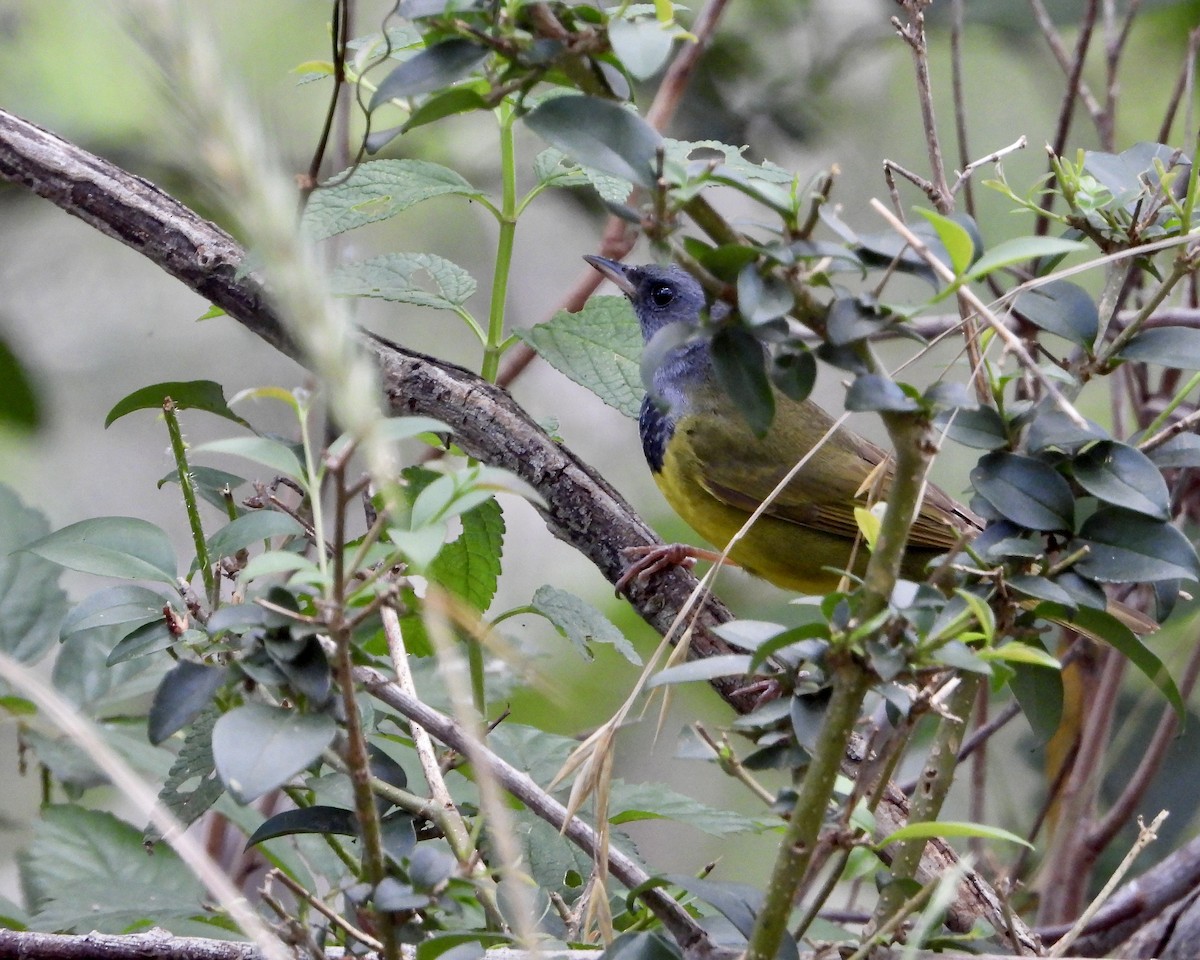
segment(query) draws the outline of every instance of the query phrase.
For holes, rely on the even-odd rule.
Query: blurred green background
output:
[[[122,396],[147,382],[213,378],[231,394],[246,387],[306,384],[306,373],[226,318],[196,322],[209,306],[137,255],[19,188],[0,185],[0,332],[29,369],[44,409],[44,425],[36,433],[0,432],[0,479],[46,513],[54,527],[98,515],[140,515],[170,530],[182,555],[190,544],[175,488],[154,486],[171,467],[165,431],[152,415],[125,418],[105,431],[104,414]],[[887,195],[880,162],[886,157],[920,173],[927,165],[909,52],[890,28],[891,0],[757,0],[733,5],[669,134],[749,145],[750,152],[807,175],[835,164],[840,171],[833,197],[844,220],[866,232],[881,229],[866,200]],[[171,112],[163,84],[110,4],[62,0],[0,0],[0,105],[144,176],[220,221],[220,203],[194,176],[187,128]],[[968,0],[964,61],[971,156],[983,156],[1026,135],[1030,147],[1004,161],[1009,183],[1026,190],[1045,169],[1043,145],[1052,138],[1064,79],[1021,3]],[[302,83],[294,67],[328,55],[328,4],[314,0],[206,0],[202,7],[228,61],[228,80],[256,105],[289,170],[307,169],[328,96],[327,81]],[[670,540],[688,537],[648,479],[634,425],[552,370],[535,364],[512,389],[537,419],[556,418],[563,441],[602,471]],[[596,246],[605,211],[589,196],[558,191],[540,197],[520,222],[509,304],[511,326],[524,328],[547,319]],[[514,619],[504,629],[539,668],[544,684],[513,699],[514,718],[572,734],[604,719],[630,688],[637,671],[606,649],[585,663],[540,621]],[[1130,40],[1121,81],[1117,149],[1155,137],[1200,3],[1147,2]],[[587,562],[553,538],[525,504],[506,500],[506,566],[496,610],[523,603],[545,581],[574,590],[603,608],[648,651],[655,640]],[[472,309],[484,314],[496,226],[481,210],[444,198],[348,236],[337,255],[359,258],[384,250],[432,250],[468,268],[481,282]],[[729,714],[705,689],[677,695],[658,741],[652,719],[631,731],[618,756],[627,779],[665,778],[680,790],[753,811],[754,806],[707,766],[674,758],[677,731],[697,717],[718,726]],[[482,189],[497,188],[495,125],[484,115],[427,127],[389,145],[383,156],[420,156],[452,166]],[[677,825],[634,828],[644,855],[660,869],[694,870],[708,859],[726,857],[718,877],[757,879],[773,841],[756,838],[723,845]],[[358,321],[406,345],[478,369],[478,346],[452,315],[370,301],[356,307]],[[36,778],[16,778],[14,726],[1,728],[0,892],[13,893],[12,860],[38,803]],[[992,778],[991,817],[1007,827],[1027,822],[1037,753],[1020,719],[999,740],[996,752],[1017,767]],[[787,596],[732,571],[721,575],[717,591],[741,614],[759,619],[796,619]],[[940,126],[953,158],[946,3],[931,13],[932,66]],[[1002,196],[976,186],[979,215],[988,244],[1030,229]],[[1159,847],[1168,851],[1194,805],[1193,777],[1177,775],[1146,807],[1151,814],[1164,804],[1177,810]],[[969,457],[951,449],[938,463],[936,480],[956,495],[965,488]],[[228,424],[197,414],[183,420],[192,443],[226,435]],[[357,4],[355,33],[374,32],[388,3]],[[824,370],[818,389],[830,406],[840,406],[842,388],[834,371]],[[1051,4],[1071,43],[1080,1]],[[1078,117],[1070,148],[1096,146],[1086,118]],[[1138,688],[1136,717],[1150,723],[1160,705]],[[275,408],[241,410],[256,423],[286,425]],[[1103,392],[1085,397],[1088,415],[1108,420]],[[523,170],[543,146],[521,130]],[[1155,641],[1169,664],[1184,637]],[[82,576],[65,578],[75,597],[96,585]],[[930,372],[955,359],[952,348],[925,361]],[[920,194],[902,185],[905,204],[920,204]],[[1103,89],[1098,71],[1088,70],[1094,89]],[[654,81],[637,98],[648,104]],[[858,429],[879,436],[868,419]]]

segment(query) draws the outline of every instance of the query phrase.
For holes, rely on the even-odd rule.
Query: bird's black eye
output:
[[[669,285],[661,284],[654,287],[650,293],[650,298],[654,305],[661,308],[669,305],[676,298],[675,290]]]

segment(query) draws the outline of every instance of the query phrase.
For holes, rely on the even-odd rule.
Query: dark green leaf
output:
[[[303,221],[307,235],[314,240],[321,240],[367,224],[389,218],[424,200],[446,195],[473,197],[482,195],[457,172],[433,162],[411,159],[396,159],[363,162],[348,176],[340,174],[332,178],[332,183],[313,192],[305,209]]]
[[[270,817],[259,826],[245,843],[244,850],[262,842],[282,836],[301,834],[311,834],[357,836],[357,819],[351,810],[330,806],[314,805],[308,807],[284,811]]]
[[[826,319],[826,326],[828,341],[835,346],[845,346],[868,338],[881,332],[887,325],[886,318],[880,315],[878,311],[854,297],[840,297],[831,303]]]
[[[797,694],[792,696],[790,713],[793,732],[797,743],[811,753],[815,751],[816,745],[823,726],[832,689],[823,689],[813,694]]]
[[[1003,419],[993,407],[981,406],[975,409],[963,408],[941,411],[936,416],[934,422],[949,437],[959,443],[972,448],[988,450],[998,450],[1008,445],[1007,429]]]
[[[441,958],[448,960],[473,960],[459,955],[448,956],[449,951],[462,945],[473,944],[481,948],[498,946],[512,942],[512,938],[502,934],[477,931],[464,931],[432,935],[418,944],[415,953],[415,960],[437,960]]]
[[[417,842],[413,815],[402,810],[381,819],[382,840],[386,854],[394,861],[399,863],[412,855]]]
[[[1190,370],[1200,370],[1200,329],[1164,326],[1142,330],[1129,341],[1118,354],[1119,359],[1151,363],[1171,368]]]
[[[207,637],[202,631],[188,630],[181,634],[174,633],[168,626],[165,620],[160,619],[140,626],[120,639],[110,652],[105,665],[109,667],[168,649],[180,643],[197,643],[205,641]]]
[[[624,635],[612,622],[593,606],[575,595],[550,585],[543,585],[537,589],[531,601],[533,608],[550,622],[560,634],[570,640],[584,657],[591,660],[590,643],[610,643],[628,662],[641,666],[642,660]]]
[[[1062,673],[1027,664],[1017,663],[1012,665],[1013,673],[1009,681],[1009,686],[1038,741],[1043,744],[1047,743],[1060,727],[1063,705]]]
[[[1080,606],[1074,613],[1047,603],[1037,609],[1038,614],[1053,618],[1059,621],[1077,625],[1091,636],[1099,637],[1112,646],[1127,659],[1153,683],[1167,699],[1182,721],[1185,717],[1186,708],[1176,684],[1161,661],[1142,641],[1136,634],[1107,611]]]
[[[573,314],[561,310],[547,323],[539,324],[528,330],[518,330],[517,334],[545,360],[572,380],[590,390],[606,403],[630,417],[637,418],[644,391],[639,368],[643,342],[638,323],[626,298],[612,296],[592,297],[580,312]]]
[[[771,273],[763,277],[755,264],[749,264],[738,273],[737,284],[738,310],[750,325],[759,325],[784,316],[793,309],[795,302],[794,294],[789,285]]]
[[[421,910],[431,905],[431,895],[426,892],[417,892],[411,884],[403,883],[394,877],[385,877],[376,888],[372,896],[372,903],[377,910],[392,912]]]
[[[851,384],[846,396],[845,409],[852,411],[906,412],[913,412],[921,408],[919,403],[896,383],[888,378],[875,374],[864,374],[857,377]]]
[[[229,676],[229,668],[202,664],[190,661],[181,661],[164,675],[155,693],[148,717],[148,738],[152,744],[158,744],[193,721],[199,714],[212,705],[214,695],[225,683]]]
[[[740,327],[726,326],[717,331],[712,340],[713,363],[718,381],[732,399],[754,432],[761,436],[765,434],[774,417],[775,409],[774,398],[766,371],[764,354],[760,343],[755,337]]]
[[[227,508],[224,493],[226,486],[231,493],[246,482],[245,478],[219,469],[205,466],[189,466],[194,489],[206,501],[224,513]],[[179,483],[178,471],[172,471],[158,481],[157,486],[161,489],[166,483]]]
[[[1084,489],[1102,501],[1165,521],[1170,517],[1170,496],[1161,472],[1149,458],[1134,448],[1115,441],[1104,441],[1094,445],[1073,461],[1072,468],[1075,478]]]
[[[177,409],[197,409],[209,412],[244,426],[248,426],[245,420],[233,412],[227,405],[222,386],[214,381],[198,380],[157,383],[141,388],[129,394],[116,403],[106,416],[105,423],[106,428],[122,417],[137,410],[150,409],[162,411],[166,399],[170,397]]]
[[[1200,467],[1200,435],[1189,433],[1181,433],[1163,443],[1149,452],[1149,458],[1160,469],[1191,467]]]
[[[452,115],[488,109],[488,104],[479,88],[473,83],[434,94],[416,108],[402,126],[396,129],[397,134],[405,132]],[[370,152],[378,152],[378,146]]]
[[[220,557],[232,556],[246,547],[276,537],[296,536],[304,532],[302,525],[288,514],[274,510],[265,509],[245,513],[210,536],[206,544],[210,560],[215,563]]]
[[[1051,404],[1039,408],[1027,434],[1026,445],[1031,452],[1038,452],[1053,448],[1070,452],[1091,441],[1108,439],[1109,435],[1102,427],[1090,420],[1086,420],[1085,425],[1081,427],[1075,421],[1056,406]]]
[[[1192,545],[1185,535],[1170,523],[1157,521],[1142,515],[1116,507],[1102,507],[1084,522],[1076,539],[1067,547],[1070,552],[1087,545],[1089,552],[1073,567],[1079,574],[1102,582],[1137,583],[1171,579],[1200,580],[1200,562]]]
[[[48,560],[22,549],[28,544],[44,538],[50,526],[42,512],[24,506],[13,490],[0,483],[0,618],[0,650],[22,663],[33,663],[40,659],[54,643],[67,605],[66,596],[59,586],[60,569]]]
[[[1068,483],[1053,467],[1041,460],[999,451],[984,456],[970,475],[973,488],[1004,516],[1020,526],[1036,530],[1068,530],[1073,526],[1074,500]]]
[[[266,651],[294,691],[308,698],[312,705],[323,706],[328,702],[332,687],[331,669],[318,637],[311,634],[300,638],[283,640],[269,637],[264,644]]]
[[[318,758],[337,733],[336,722],[327,714],[305,714],[252,702],[234,709],[220,718],[213,731],[212,746],[216,768],[226,787],[238,802],[244,804],[283,784]]]
[[[1016,575],[1007,580],[1008,587],[1026,596],[1041,600],[1053,602],[1069,609],[1074,608],[1075,602],[1071,594],[1055,582],[1044,577],[1031,575]]]
[[[148,579],[161,581],[174,586],[176,575],[175,559],[169,537],[158,526],[138,518],[102,517],[71,524],[29,545],[24,549],[67,568],[87,573],[124,579]]]
[[[650,932],[622,933],[611,943],[603,953],[604,960],[681,960],[682,954],[676,945],[662,934]]]
[[[204,888],[172,850],[164,847],[147,857],[140,831],[107,812],[85,810],[77,806],[49,806],[42,809],[32,842],[22,862],[23,886],[28,895],[36,929],[121,934],[141,925],[173,926],[175,922],[204,913]]]
[[[424,49],[397,66],[380,83],[368,104],[371,111],[390,99],[418,96],[447,86],[464,76],[484,61],[490,52],[488,48],[462,38],[451,38]]]
[[[656,155],[663,143],[658,132],[634,113],[615,103],[588,96],[566,95],[544,101],[525,118],[527,125],[544,140],[573,158],[582,165],[638,184],[649,189],[654,188]]]
[[[1042,329],[1065,338],[1090,351],[1099,330],[1099,316],[1097,308],[1091,297],[1084,289],[1073,283],[1063,280],[1054,280],[1019,294],[1013,304],[1014,310],[1030,322]]]
[[[784,395],[797,402],[801,402],[809,397],[815,384],[817,375],[817,364],[812,351],[798,349],[777,354],[772,359],[769,372],[771,383]]]
[[[4,339],[0,339],[0,423],[22,430],[35,430],[41,425],[42,411],[36,392],[21,362]]]
[[[765,897],[761,890],[748,884],[710,881],[686,875],[670,874],[668,878],[693,896],[712,906],[728,920],[739,933],[748,938],[752,933],[757,916],[763,906]],[[781,948],[781,956],[785,955]]]
[[[434,891],[455,874],[458,865],[456,859],[447,846],[432,842],[419,844],[409,861],[409,877],[414,887],[420,891],[430,893]]]
[[[212,729],[218,717],[216,709],[211,707],[199,716],[185,735],[183,743],[160,792],[160,800],[185,827],[200,817],[224,793],[224,787],[215,771],[211,747]],[[156,837],[151,830],[148,835]]]

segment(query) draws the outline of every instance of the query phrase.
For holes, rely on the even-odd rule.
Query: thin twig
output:
[[[319,899],[281,870],[275,868],[267,874],[267,882],[277,880],[295,895],[306,902],[336,926],[371,950],[381,954],[383,946],[379,940],[349,922],[346,918]]]

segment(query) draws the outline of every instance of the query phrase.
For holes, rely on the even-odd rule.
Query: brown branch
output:
[[[144,933],[113,935],[94,932],[78,936],[0,929],[0,960],[140,960],[150,957],[161,957],[173,960],[262,960],[262,953],[251,943],[190,937],[176,937],[161,929],[157,928]]]

